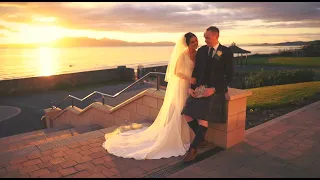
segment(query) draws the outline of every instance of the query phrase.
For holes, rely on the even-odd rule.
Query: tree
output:
[[[307,56],[311,57],[320,56],[320,40],[316,41],[314,41],[309,44],[303,46],[302,49],[302,50],[306,55]]]

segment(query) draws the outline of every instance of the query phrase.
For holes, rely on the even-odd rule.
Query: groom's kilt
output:
[[[183,109],[181,114],[184,114],[197,119],[204,120],[209,121],[207,122],[225,123],[226,121],[226,109],[227,111],[226,105],[225,94],[223,93],[214,93],[214,94],[208,97],[200,98],[194,98],[191,96],[187,97],[186,103]]]

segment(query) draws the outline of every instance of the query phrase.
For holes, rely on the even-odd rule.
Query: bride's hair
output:
[[[184,35],[184,36],[186,40],[186,44],[188,47],[190,43],[190,39],[193,37],[196,37],[196,35],[191,32],[189,32]]]

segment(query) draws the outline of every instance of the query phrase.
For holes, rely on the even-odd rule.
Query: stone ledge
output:
[[[234,100],[250,96],[252,95],[252,91],[245,90],[232,88],[228,88],[229,95],[229,99],[226,100]]]

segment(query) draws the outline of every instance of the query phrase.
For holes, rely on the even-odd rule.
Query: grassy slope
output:
[[[304,98],[308,98],[315,95],[320,92],[320,81],[315,81],[313,82],[309,82],[293,84],[284,85],[270,86],[258,88],[248,89],[254,92],[252,96],[248,97],[248,102],[247,107],[250,108],[273,108],[296,102],[303,99]]]
[[[274,58],[266,57],[248,57],[248,65],[262,65],[281,66],[301,67],[311,67],[313,68],[320,67],[320,57],[272,57]]]

